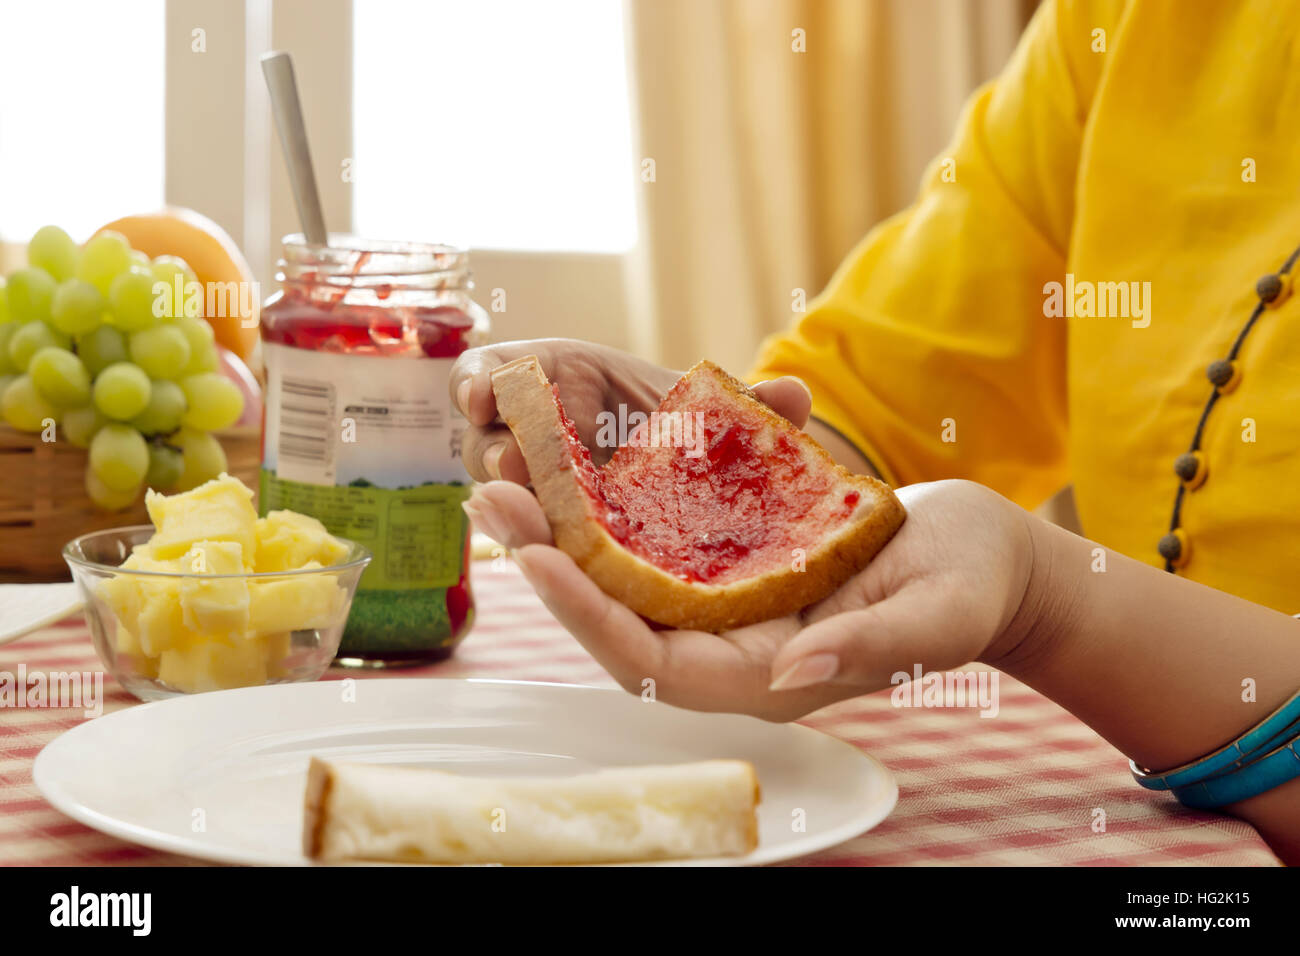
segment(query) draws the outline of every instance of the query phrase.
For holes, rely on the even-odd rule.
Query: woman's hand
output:
[[[537,355],[548,379],[557,386],[566,411],[578,428],[580,439],[591,449],[598,464],[611,450],[596,448],[597,415],[605,411],[651,412],[682,373],[654,365],[616,349],[575,340],[554,338],[511,342],[469,350],[454,364],[450,379],[451,397],[470,423],[462,441],[462,456],[470,476],[479,482],[500,478],[526,485],[529,479],[522,455],[510,431],[499,421],[490,381],[491,370],[525,355]],[[755,391],[769,406],[803,428],[812,403],[806,387],[794,378],[782,378],[756,385]]]
[[[1035,518],[988,489],[962,480],[903,487],[898,493],[909,513],[901,529],[870,565],[829,597],[797,614],[715,635],[695,630],[659,630],[600,590],[569,557],[552,546],[548,523],[537,500],[521,486],[496,481],[477,489],[466,508],[479,528],[514,550],[518,565],[555,616],[629,692],[640,694],[652,679],[656,699],[692,709],[746,713],[773,720],[790,720],[831,703],[888,686],[894,673],[954,668],[979,658],[993,660],[1016,648],[1030,629],[1038,599],[1034,591]]]

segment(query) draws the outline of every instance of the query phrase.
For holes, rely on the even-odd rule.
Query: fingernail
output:
[[[483,456],[483,467],[493,478],[501,479],[500,468],[500,463],[507,445],[503,442],[498,442],[488,447]]]
[[[472,379],[467,378],[458,386],[457,393],[457,403],[462,413],[467,415],[472,386]]]
[[[462,508],[469,517],[475,528],[489,537],[499,542],[503,541],[501,528],[494,518],[488,513],[482,510],[471,500],[462,502]]]
[[[817,653],[798,661],[783,672],[769,685],[769,690],[790,690],[802,688],[827,681],[835,675],[840,667],[837,655],[830,653]]]

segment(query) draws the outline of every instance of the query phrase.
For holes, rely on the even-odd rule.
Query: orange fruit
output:
[[[248,361],[252,360],[259,338],[260,297],[251,268],[233,239],[215,222],[191,209],[172,206],[153,213],[129,216],[107,223],[97,232],[116,231],[126,237],[132,247],[153,258],[162,255],[179,256],[193,269],[204,290],[204,316],[213,328],[216,341]],[[241,290],[243,299],[251,303],[251,315],[241,316],[238,308],[227,308],[225,315],[206,315],[207,291],[214,288],[210,283],[233,283],[250,283],[252,285],[235,287]],[[235,294],[234,303],[241,301],[240,294]]]

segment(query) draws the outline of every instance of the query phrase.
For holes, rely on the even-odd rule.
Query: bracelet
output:
[[[821,418],[810,414],[809,420],[820,424],[842,440],[858,453],[876,473],[883,482],[890,484],[889,480],[885,477],[885,473],[867,452],[835,426]]]
[[[1146,789],[1158,791],[1188,788],[1213,778],[1221,777],[1238,772],[1255,761],[1271,758],[1286,746],[1278,747],[1283,740],[1293,740],[1300,730],[1300,694],[1298,693],[1253,728],[1234,741],[1206,756],[1168,771],[1156,773],[1140,767],[1130,760],[1130,768],[1135,780]],[[1252,776],[1263,771],[1253,771]]]
[[[1237,770],[1187,786],[1175,787],[1173,791],[1178,800],[1189,808],[1212,809],[1253,797],[1300,777],[1300,741],[1294,737],[1288,742]]]

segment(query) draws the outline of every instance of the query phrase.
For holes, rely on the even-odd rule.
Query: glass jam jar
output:
[[[446,658],[471,627],[475,609],[469,579],[469,523],[460,505],[469,495],[469,481],[460,453],[465,421],[449,399],[448,374],[456,356],[487,339],[488,315],[470,296],[472,284],[467,251],[447,246],[332,236],[328,246],[308,244],[301,235],[286,236],[277,276],[280,286],[262,310],[261,328],[267,377],[259,513],[287,508],[319,518],[331,532],[366,544],[375,557],[359,584],[336,662],[348,666],[395,666]]]

